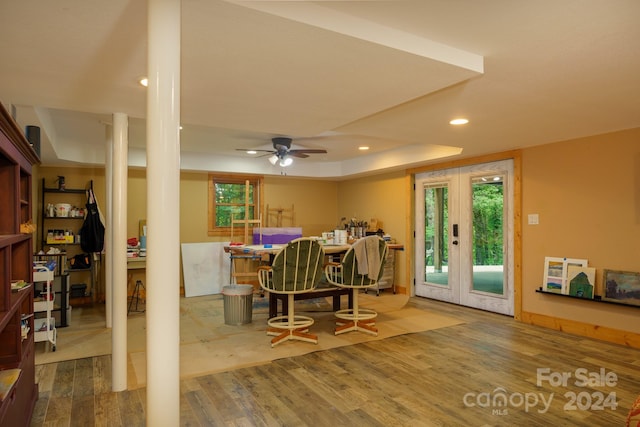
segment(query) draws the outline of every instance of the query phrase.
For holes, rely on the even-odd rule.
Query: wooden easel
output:
[[[246,284],[252,284],[254,288],[259,287],[257,280],[258,275],[257,270],[258,266],[262,264],[262,256],[243,254],[238,254],[230,253],[230,283],[235,284],[239,283]],[[232,213],[231,224],[231,241],[233,242],[233,235],[234,225],[239,224],[244,224],[244,244],[253,244],[252,240],[249,240],[249,225],[257,226],[260,230],[260,235],[259,242],[262,243],[262,232],[261,219],[250,220],[248,219],[234,219]]]
[[[234,231],[237,224],[244,224],[244,239],[242,243],[246,245],[251,244],[254,242],[249,241],[249,225],[252,224],[252,232],[256,225],[259,227],[260,234],[259,243],[260,245],[262,242],[262,216],[260,213],[258,219],[248,219],[247,217],[249,210],[249,204],[250,183],[247,179],[245,182],[245,200],[244,204],[245,210],[244,219],[235,219],[233,212],[231,215],[231,242],[235,241],[234,240]]]
[[[262,256],[246,254],[238,254],[230,253],[230,284],[252,284],[256,290],[259,290],[257,267],[262,264]],[[235,220],[232,214],[231,225],[231,241],[233,241],[233,232],[235,224],[244,224],[244,237],[243,244],[250,244],[253,242],[249,240],[249,224],[257,225],[260,230],[260,235],[259,242],[262,243],[262,234],[261,219],[253,220],[241,219]]]
[[[262,263],[262,257],[254,255],[235,254],[230,253],[230,283],[234,284],[238,283],[238,278],[242,278],[240,283],[248,283],[259,289],[257,267]],[[245,191],[245,217],[241,219],[237,219],[231,213],[231,242],[234,242],[234,232],[237,225],[243,225],[243,244],[248,245],[253,244],[253,232],[250,241],[249,229],[254,230],[257,226],[259,230],[259,244],[262,244],[262,215],[257,219],[250,219],[246,218],[249,202],[249,190],[248,192],[249,182],[246,182],[247,191]]]
[[[265,226],[268,227],[270,226],[270,218],[274,215],[276,220],[275,227],[283,227],[283,219],[290,219],[290,226],[295,226],[294,207],[293,203],[290,209],[280,208],[282,207],[274,208],[270,208],[267,203],[266,210],[266,222]]]
[[[251,225],[252,232],[256,225],[259,229],[259,244],[263,243],[262,242],[262,222],[261,215],[259,219],[245,219],[247,218],[239,219],[235,219],[233,214],[231,214],[231,242],[234,242],[234,231],[237,225],[243,224],[244,228],[243,241],[244,245],[253,243],[253,237],[249,241],[249,233],[250,223]]]

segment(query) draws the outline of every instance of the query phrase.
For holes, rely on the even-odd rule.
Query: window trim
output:
[[[226,174],[208,173],[208,211],[207,215],[208,219],[208,236],[231,236],[231,226],[221,227],[215,227],[216,200],[215,195],[215,183],[244,184],[247,180],[254,185],[254,195],[256,199],[253,204],[254,208],[254,215],[260,216],[263,211],[264,187],[264,176],[260,175],[242,174]]]

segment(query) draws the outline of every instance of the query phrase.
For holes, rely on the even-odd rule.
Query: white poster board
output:
[[[184,243],[181,245],[182,253],[182,261],[185,293],[185,297],[217,294],[221,293],[223,286],[229,285],[230,279],[230,265],[229,254],[224,252],[224,247],[229,242],[207,242],[205,243]]]

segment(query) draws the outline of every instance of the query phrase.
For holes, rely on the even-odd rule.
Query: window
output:
[[[262,208],[263,177],[254,175],[221,175],[209,174],[208,209],[208,235],[231,235],[231,215],[236,219],[259,219]]]

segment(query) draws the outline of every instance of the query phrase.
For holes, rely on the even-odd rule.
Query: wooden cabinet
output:
[[[32,234],[21,234],[20,225],[32,220],[32,187],[31,183],[32,165],[38,162],[37,155],[4,107],[0,103],[0,372],[18,368],[19,374],[16,382],[6,390],[7,394],[0,402],[0,425],[15,426],[29,425],[38,392],[35,382],[33,306],[33,291],[32,284],[19,290],[12,291],[11,283],[17,281],[32,282],[32,255],[33,251]]]

